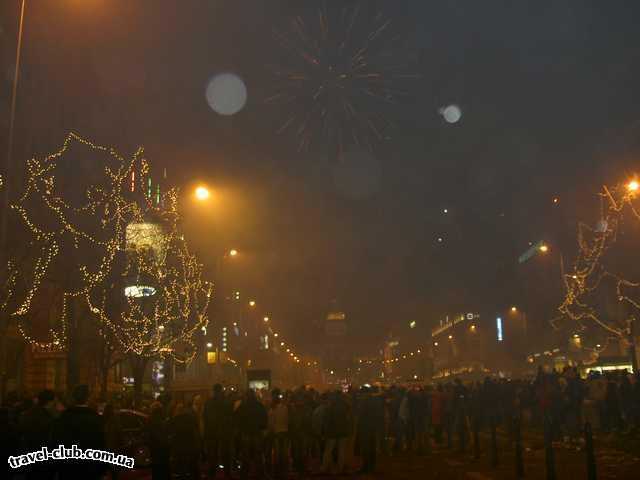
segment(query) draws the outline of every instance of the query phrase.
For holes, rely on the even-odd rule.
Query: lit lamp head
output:
[[[133,285],[125,287],[124,291],[124,295],[129,298],[140,298],[149,297],[155,295],[156,291],[155,287],[143,285]]]
[[[637,192],[640,188],[640,184],[637,180],[633,179],[634,180],[629,181],[626,187],[629,192],[633,193]]]
[[[201,185],[201,186],[196,187],[194,193],[197,200],[202,201],[209,199],[210,195],[210,191],[206,187]]]

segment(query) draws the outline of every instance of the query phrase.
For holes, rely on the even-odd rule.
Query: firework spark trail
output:
[[[380,11],[367,15],[364,1],[353,6],[330,8],[326,2],[314,13],[297,15],[290,21],[287,33],[274,30],[274,36],[282,48],[289,53],[286,60],[287,66],[272,69],[280,88],[266,99],[264,103],[285,106],[289,112],[276,133],[293,132],[298,138],[298,149],[303,150],[320,143],[341,153],[350,143],[356,146],[366,145],[370,151],[387,136],[387,130],[396,124],[389,119],[393,115],[385,109],[399,105],[399,98],[409,93],[398,84],[420,76],[406,72],[409,63],[397,60],[405,51],[395,51],[394,46],[402,37],[391,33],[393,22]]]

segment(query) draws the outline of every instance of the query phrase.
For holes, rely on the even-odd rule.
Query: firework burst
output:
[[[381,12],[370,7],[370,3],[358,2],[345,6],[328,6],[326,0],[319,9],[296,16],[290,20],[288,30],[274,32],[278,44],[283,48],[280,64],[271,68],[277,80],[277,90],[265,100],[269,104],[276,105],[287,114],[277,131],[280,135],[288,131],[296,137],[299,150],[307,150],[312,146],[324,147],[339,154],[350,146],[372,150],[382,141],[389,137],[396,108],[402,98],[409,94],[407,82],[419,76],[409,72],[409,62],[402,44],[403,35],[394,33],[393,21]]]

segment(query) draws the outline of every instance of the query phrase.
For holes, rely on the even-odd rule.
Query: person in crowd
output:
[[[0,471],[4,475],[0,478],[9,478],[17,472],[10,467],[7,460],[9,456],[14,456],[19,454],[20,435],[18,427],[10,420],[10,409],[4,406],[0,408],[0,433],[0,457],[5,460],[3,465],[0,467]]]
[[[213,396],[205,402],[203,414],[204,434],[208,463],[209,475],[214,477],[219,465],[222,465],[226,477],[230,479],[232,466],[231,461],[232,425],[233,406],[230,399],[226,398],[222,387],[219,383],[213,386]]]
[[[458,452],[464,454],[467,442],[467,411],[468,391],[459,378],[456,378],[454,382],[452,400],[452,420],[458,439]],[[504,403],[510,406],[513,402],[509,400]],[[510,413],[511,408],[507,409]],[[511,418],[510,414],[506,417]]]
[[[197,419],[192,409],[179,402],[176,406],[174,415],[169,421],[168,426],[171,454],[173,462],[172,471],[179,475],[188,476],[193,479],[199,479],[199,465],[201,449],[201,444],[198,423]]]
[[[413,451],[419,454],[423,454],[426,448],[425,441],[426,443],[425,434],[427,426],[426,417],[427,419],[428,397],[426,392],[421,389],[415,389],[409,392],[410,427],[412,442],[411,447]]]
[[[433,427],[435,440],[438,445],[442,445],[443,439],[443,435],[444,413],[445,409],[444,404],[445,399],[442,384],[438,384],[431,397],[431,423]]]
[[[575,367],[568,369],[565,373],[567,384],[565,391],[566,411],[564,417],[567,428],[567,438],[574,443],[578,443],[581,436],[583,421],[583,406],[585,394],[585,387],[583,382],[578,373],[577,369]]]
[[[200,394],[196,394],[193,398],[191,405],[194,414],[198,422],[199,431],[201,438],[204,436],[204,420],[203,416],[204,410],[204,399]]]
[[[146,436],[151,458],[151,471],[153,480],[169,480],[171,476],[170,473],[170,448],[168,427],[165,414],[166,410],[165,406],[159,402],[154,402],[150,408],[150,415],[146,430]]]
[[[51,390],[42,390],[38,395],[36,404],[32,408],[22,413],[19,419],[19,428],[22,438],[21,446],[25,452],[32,452],[40,449],[44,446],[52,447],[51,440],[53,423],[56,417],[55,404],[55,393]],[[51,466],[44,463],[36,463],[27,469],[26,477],[28,480],[37,479],[49,479],[53,478],[54,471]]]
[[[77,385],[72,392],[73,405],[66,409],[53,424],[52,439],[54,446],[62,445],[66,448],[76,445],[81,449],[92,449],[105,450],[105,432],[103,420],[96,411],[88,406],[90,392],[87,385]],[[59,478],[99,479],[106,469],[104,464],[93,461],[89,462],[80,460],[76,461],[66,460],[56,462]]]
[[[351,428],[352,421],[349,406],[341,392],[334,392],[331,396],[329,404],[324,414],[323,431],[325,438],[325,442],[322,465],[322,472],[328,474],[334,465],[337,475],[345,472],[345,460],[348,436],[352,433]],[[333,452],[335,448],[337,451],[337,461],[333,466]]]
[[[609,431],[611,430],[618,431],[622,428],[622,419],[620,405],[619,391],[618,386],[612,374],[608,376],[605,398],[605,406],[606,430]]]
[[[372,393],[370,387],[362,387],[361,391],[363,395],[359,405],[357,423],[357,427],[360,449],[362,460],[362,466],[360,473],[367,474],[371,473],[375,470],[377,455],[378,437],[382,429],[383,417],[383,413],[380,409],[380,404]]]
[[[619,392],[621,416],[626,426],[629,427],[633,425],[633,388],[630,380],[628,371],[624,369],[619,381]]]
[[[274,460],[272,474],[276,477],[282,477],[286,476],[288,456],[289,411],[289,408],[285,401],[282,393],[278,388],[272,391],[271,404],[268,413],[268,419],[269,433],[272,439],[273,452],[267,452],[267,456],[273,453]]]
[[[312,434],[312,429],[311,425],[313,408],[311,396],[303,388],[293,393],[289,407],[289,437],[291,449],[292,464],[298,475],[302,477],[307,474],[307,462],[310,454],[310,450]]]
[[[105,436],[105,444],[108,451],[118,454],[123,454],[122,449],[124,444],[123,431],[119,416],[113,404],[114,403],[108,403],[105,407],[102,415],[104,424]],[[109,468],[113,480],[117,480],[119,473],[119,468],[114,465],[109,465],[108,470]]]
[[[328,395],[326,392],[319,394],[312,413],[311,423],[313,438],[312,436],[314,458],[318,458],[321,463],[323,455],[325,443],[325,417],[328,404]]]
[[[266,408],[259,402],[254,391],[249,389],[235,411],[234,416],[234,420],[240,437],[241,447],[241,477],[244,479],[248,478],[250,468],[253,463],[259,477],[264,475],[263,453],[262,448],[264,433],[268,425],[268,417]]]

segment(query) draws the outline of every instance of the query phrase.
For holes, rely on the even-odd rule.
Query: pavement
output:
[[[480,440],[481,449],[479,457],[475,460],[470,447],[466,453],[462,453],[434,445],[429,455],[420,455],[404,452],[391,456],[381,456],[375,473],[364,475],[356,473],[359,466],[357,458],[351,466],[351,475],[331,476],[313,474],[301,477],[291,473],[289,479],[306,478],[321,480],[332,478],[349,478],[366,480],[379,479],[408,480],[418,479],[477,480],[512,480],[518,478],[516,474],[515,451],[508,440],[501,435],[498,439],[498,466],[493,468],[488,454],[489,438],[483,435]],[[635,480],[640,479],[640,451],[625,451],[607,446],[599,446],[596,439],[596,465],[598,479]],[[587,469],[586,454],[582,446],[571,446],[558,442],[554,442],[556,480],[572,480],[587,479]],[[544,446],[542,442],[535,439],[523,439],[523,453],[524,479],[546,479]],[[120,475],[119,480],[143,480],[152,479],[149,470],[140,469]],[[217,478],[222,479],[220,472]]]

